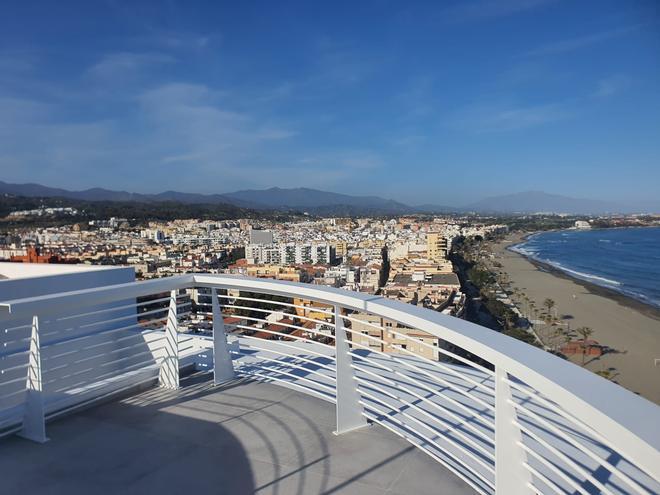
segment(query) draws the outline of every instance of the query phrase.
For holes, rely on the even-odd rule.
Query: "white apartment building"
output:
[[[252,264],[271,264],[282,265],[305,264],[327,264],[332,263],[334,248],[326,243],[305,243],[301,244],[291,243],[283,243],[279,244],[247,244],[245,250],[245,256],[248,262]]]

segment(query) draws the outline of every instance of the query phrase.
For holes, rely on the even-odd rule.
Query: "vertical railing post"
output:
[[[495,390],[495,490],[496,495],[528,495],[533,493],[531,481],[531,473],[523,465],[527,462],[526,452],[518,445],[522,442],[522,435],[520,430],[514,423],[517,419],[515,407],[509,402],[513,400],[511,388],[508,382],[508,373],[501,367],[496,365],[495,374],[496,385]]]
[[[165,340],[164,357],[160,369],[159,378],[159,382],[162,387],[170,389],[179,389],[178,331],[177,310],[177,290],[172,290],[171,292],[165,332],[166,333]]]
[[[335,434],[340,434],[366,426],[367,422],[363,414],[364,410],[359,401],[360,396],[355,377],[355,371],[352,366],[352,358],[349,352],[349,345],[347,341],[347,337],[340,306],[334,305],[335,332],[336,370],[336,429]]]
[[[40,443],[45,443],[48,439],[45,432],[45,417],[43,397],[43,389],[41,359],[41,351],[39,329],[39,320],[38,316],[33,316],[30,341],[26,385],[26,395],[25,408],[22,428],[18,434],[27,439]]]
[[[211,288],[212,300],[213,332],[213,362],[214,384],[217,385],[230,380],[234,379],[235,375],[231,355],[229,351],[223,317],[217,289]]]

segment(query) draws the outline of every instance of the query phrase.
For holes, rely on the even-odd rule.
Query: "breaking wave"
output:
[[[595,230],[580,232],[564,232],[558,231],[537,233],[528,237],[523,241],[508,248],[509,250],[558,270],[574,278],[610,289],[656,307],[660,307],[660,264],[655,261],[660,259],[660,228],[648,228],[644,229],[619,229]]]

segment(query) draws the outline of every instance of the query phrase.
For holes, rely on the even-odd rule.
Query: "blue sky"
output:
[[[36,182],[75,190],[95,186],[141,192],[172,190],[212,193],[251,188],[304,186],[353,194],[374,194],[407,202],[461,205],[486,196],[534,189],[582,197],[630,201],[658,199],[660,187],[660,5],[657,1],[485,0],[453,2],[399,2],[382,0],[370,2],[66,2],[4,2],[0,26],[0,179],[10,182]]]

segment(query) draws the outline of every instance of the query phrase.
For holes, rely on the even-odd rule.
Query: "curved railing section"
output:
[[[336,404],[338,434],[374,422],[403,437],[462,478],[479,493],[514,494],[518,493],[645,494],[660,493],[660,409],[654,404],[564,360],[493,331],[441,313],[371,295],[312,285],[225,275],[197,274],[3,302],[0,356],[0,432],[15,432],[38,441],[45,438],[44,421],[69,410],[137,385],[158,380],[162,386],[177,388],[179,372],[186,367],[213,370],[217,384],[238,374],[290,387]]]

